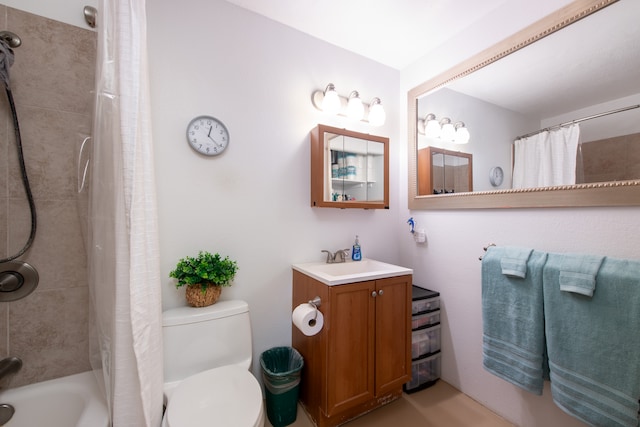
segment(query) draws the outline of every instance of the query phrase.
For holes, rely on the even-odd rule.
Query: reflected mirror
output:
[[[409,92],[409,208],[416,209],[640,205],[640,63],[640,27],[636,22],[640,12],[640,2],[632,0],[579,0]],[[463,152],[473,156],[472,184],[467,192],[446,192],[434,194],[434,189],[420,183],[430,180],[430,171],[420,166],[421,151],[427,148]],[[542,180],[525,185],[520,177],[546,174],[547,164],[533,168],[533,157],[519,146],[538,147],[528,141],[542,139],[541,147],[569,147],[560,155],[568,162],[561,162],[567,176],[555,181]],[[443,137],[441,133],[430,131],[433,123],[460,123],[470,136],[466,144],[455,144],[456,137]],[[568,125],[579,129],[570,142],[550,143],[561,128],[565,134]],[[504,171],[504,178],[499,186],[489,173],[497,167]]]
[[[373,209],[388,209],[388,138],[355,132],[323,125],[318,125],[311,133],[311,206],[318,207],[358,208]]]
[[[473,191],[472,172],[472,155],[466,153],[458,152],[432,147],[427,147],[418,150],[418,188],[421,194],[447,194]]]

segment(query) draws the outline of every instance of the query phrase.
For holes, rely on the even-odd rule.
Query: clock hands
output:
[[[222,136],[222,142],[217,142],[211,135],[211,131],[212,133],[213,126],[211,126],[207,135],[208,138],[219,148],[223,148],[224,146],[224,142],[226,141],[226,137]],[[222,131],[219,132],[222,134]]]
[[[215,144],[219,147],[222,145],[218,143],[211,137],[211,134],[213,126],[211,126],[208,133],[207,137],[212,140],[214,144]]]

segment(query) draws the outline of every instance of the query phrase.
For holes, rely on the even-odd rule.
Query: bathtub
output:
[[[0,404],[11,404],[15,409],[14,415],[3,427],[34,427],[38,426],[57,427],[108,427],[109,423],[108,414],[106,403],[92,371],[82,373],[1,391],[0,392]]]

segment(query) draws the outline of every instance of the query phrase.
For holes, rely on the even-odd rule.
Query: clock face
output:
[[[195,118],[190,122],[187,128],[187,139],[191,147],[199,153],[209,156],[215,156],[221,154],[227,147],[230,139],[228,130],[221,121],[213,117],[204,115]]]
[[[502,183],[504,178],[504,174],[502,168],[498,166],[494,167],[490,170],[490,177],[489,175],[491,185],[495,187],[500,186]]]

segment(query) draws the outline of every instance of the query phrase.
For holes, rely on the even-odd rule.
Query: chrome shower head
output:
[[[21,41],[20,37],[14,33],[6,30],[2,31],[0,31],[0,39],[6,42],[8,46],[12,48],[16,48],[20,46],[22,42]]]

